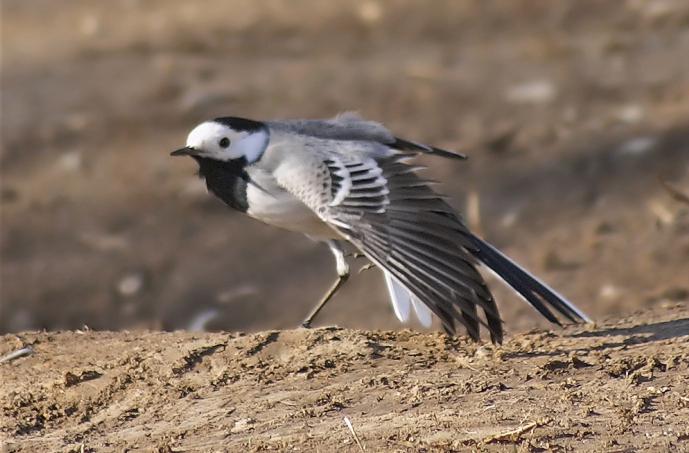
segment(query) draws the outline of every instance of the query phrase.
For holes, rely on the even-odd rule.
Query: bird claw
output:
[[[372,263],[367,263],[360,268],[358,272],[360,274],[367,270],[368,270],[374,267],[374,264]]]

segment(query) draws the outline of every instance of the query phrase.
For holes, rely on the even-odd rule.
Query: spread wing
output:
[[[301,200],[343,236],[439,317],[446,331],[454,335],[457,322],[463,324],[471,338],[479,339],[479,325],[483,324],[490,332],[493,341],[502,341],[503,331],[497,307],[483,279],[476,269],[477,262],[472,253],[473,243],[471,235],[447,203],[429,187],[428,183],[415,174],[417,168],[405,164],[406,154],[397,153],[384,157],[368,157],[363,153],[330,154],[326,157],[316,159],[310,154],[306,165],[302,155],[298,163],[290,164],[288,159],[273,173],[278,183]],[[485,321],[477,312],[477,306],[485,313]]]
[[[446,331],[455,334],[456,323],[463,324],[471,338],[479,339],[479,325],[487,327],[494,342],[502,341],[503,331],[497,306],[476,266],[481,262],[494,271],[528,303],[549,321],[560,324],[552,309],[568,320],[575,322],[590,322],[589,318],[573,304],[486,242],[472,234],[450,206],[415,172],[418,168],[405,164],[411,155],[432,154],[457,158],[461,155],[397,138],[381,125],[352,115],[343,115],[330,120],[301,120],[269,123],[271,128],[305,137],[303,149],[286,148],[281,151],[280,165],[272,171],[277,183],[315,212],[320,218],[353,244],[383,271],[390,286],[394,287],[391,296],[401,318],[407,317],[410,303],[417,309],[419,301],[440,318]],[[408,297],[398,290],[400,285],[414,297]],[[428,318],[422,308],[420,318]]]
[[[503,333],[498,309],[482,277],[476,269],[477,262],[470,251],[473,246],[470,234],[448,204],[429,187],[428,183],[417,176],[414,168],[403,163],[398,156],[377,161],[387,188],[386,204],[375,211],[355,211],[344,205],[329,212],[337,221],[338,230],[354,244],[375,263],[387,272],[439,317],[446,331],[454,335],[457,321],[464,325],[469,335],[475,339],[479,339],[479,325],[483,324],[488,328],[494,341],[501,342]],[[476,309],[481,308],[485,316],[485,322]]]

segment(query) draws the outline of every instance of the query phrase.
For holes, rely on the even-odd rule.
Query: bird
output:
[[[413,159],[423,155],[455,160],[467,159],[463,154],[400,138],[379,122],[369,120],[349,111],[329,119],[294,119],[263,121],[231,116],[220,117],[200,123],[191,130],[183,147],[171,152],[171,156],[191,156],[198,165],[198,174],[205,182],[208,190],[230,207],[267,224],[304,234],[327,245],[334,256],[337,279],[307,316],[301,326],[310,327],[317,315],[348,279],[350,270],[345,249],[351,247],[382,271],[394,313],[401,322],[408,322],[412,309],[422,325],[429,327],[436,315],[447,335],[456,335],[461,325],[472,340],[479,341],[482,327],[487,330],[493,343],[503,342],[504,330],[498,306],[479,269],[484,267],[496,274],[535,310],[553,324],[562,325],[561,319],[573,323],[588,323],[592,320],[572,303],[486,241],[473,233],[445,196],[435,191],[433,181],[423,178]]]

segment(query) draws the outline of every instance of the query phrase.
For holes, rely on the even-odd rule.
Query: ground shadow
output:
[[[677,338],[689,335],[689,318],[680,319],[627,327],[612,327],[594,331],[580,332],[572,334],[564,334],[561,338],[598,338],[623,337],[593,345],[585,344],[573,344],[553,349],[527,351],[529,352],[519,351],[506,353],[503,357],[512,358],[537,357],[553,357],[567,355],[573,352],[588,352],[622,348],[634,345],[638,345]]]
[[[631,343],[644,343],[671,339],[689,335],[689,318],[684,318],[680,319],[629,327],[614,327],[596,331],[576,333],[568,336],[576,338],[607,337],[614,336],[628,336]]]

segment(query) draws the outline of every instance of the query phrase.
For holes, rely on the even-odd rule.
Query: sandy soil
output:
[[[66,331],[3,336],[0,353],[31,345],[32,355],[1,364],[2,380],[0,433],[6,437],[5,451],[226,451],[360,451],[344,422],[347,417],[365,451],[585,451],[628,452],[689,451],[689,309],[671,305],[596,327],[534,332],[514,336],[502,347],[481,346],[435,333],[404,331],[361,331],[338,328],[260,332],[254,334]]]
[[[438,449],[633,451],[687,450],[687,308],[689,300],[689,202],[689,131],[689,3],[683,0],[618,1],[450,0],[377,2],[274,1],[92,0],[3,0],[2,5],[2,109],[0,163],[0,313],[1,353],[32,345],[35,354],[0,364],[1,434],[8,450],[157,449],[161,451],[225,449],[358,449],[342,420],[347,415],[368,451]],[[223,114],[262,118],[331,116],[346,109],[388,124],[398,135],[469,153],[469,161],[455,164],[429,159],[429,177],[445,182],[442,188],[467,215],[473,227],[601,322],[595,329],[529,332],[547,327],[527,306],[491,279],[508,331],[508,342],[497,350],[428,332],[377,332],[398,329],[377,271],[355,275],[318,321],[355,330],[292,331],[335,275],[328,250],[301,236],[278,231],[231,212],[207,194],[191,162],[168,157],[196,122]],[[255,334],[152,333],[202,327],[215,332],[264,332]]]

